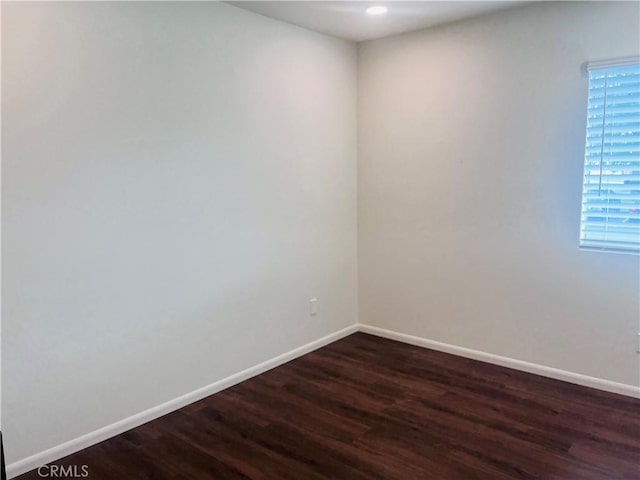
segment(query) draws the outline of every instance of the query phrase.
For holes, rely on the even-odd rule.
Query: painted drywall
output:
[[[3,284],[2,407],[7,459],[11,463],[180,396],[357,322],[356,280],[356,46],[216,2],[108,2],[2,3],[2,228]],[[309,316],[309,298],[318,298],[318,316]]]
[[[541,2],[432,29],[359,44],[358,137],[359,306],[360,322],[389,330],[630,385],[639,385],[640,365],[636,347],[640,319],[639,256],[579,251],[578,241],[588,79],[583,71],[585,62],[639,54],[639,3]]]

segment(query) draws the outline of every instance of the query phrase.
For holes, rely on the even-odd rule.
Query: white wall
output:
[[[356,322],[356,46],[222,4],[205,2],[3,3],[2,28],[2,148],[3,298],[2,407],[7,459],[11,463],[191,391]],[[318,297],[320,314],[309,318],[309,298]]]
[[[632,385],[639,385],[639,358],[635,350],[640,318],[639,257],[578,250],[579,221],[588,80],[581,70],[585,61],[639,54],[639,3],[542,2],[420,32],[364,43],[359,46],[359,191],[359,322],[408,334]]]

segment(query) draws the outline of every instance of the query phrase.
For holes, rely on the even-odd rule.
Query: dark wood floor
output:
[[[640,401],[358,333],[192,405],[64,459],[58,465],[88,465],[90,479],[272,479],[276,480],[467,479],[600,479],[607,480],[640,479]],[[35,471],[18,478],[40,479]]]

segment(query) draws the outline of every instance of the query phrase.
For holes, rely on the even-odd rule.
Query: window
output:
[[[628,59],[615,63],[589,65],[589,91],[581,222],[580,247],[590,249],[629,252],[640,252],[640,64],[638,59]]]

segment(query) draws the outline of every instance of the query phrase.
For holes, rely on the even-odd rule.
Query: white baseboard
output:
[[[362,332],[413,345],[502,366],[567,382],[636,398],[640,398],[640,387],[611,381],[563,370],[524,361],[440,342],[364,324],[360,324],[358,329]]]
[[[254,366],[206,386],[154,407],[44,451],[7,465],[7,478],[12,478],[62,458],[167,414],[267,371],[324,346],[358,331],[358,325],[355,324]]]
[[[519,360],[431,340],[363,324],[355,324],[230,376],[157,406],[44,451],[7,465],[7,478],[12,478],[103,441],[230,387],[347,336],[358,331],[414,345],[535,374],[597,389],[633,397],[640,398],[640,387],[615,382]]]

